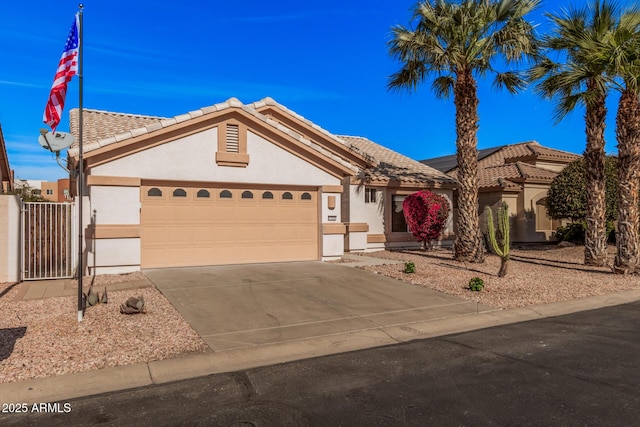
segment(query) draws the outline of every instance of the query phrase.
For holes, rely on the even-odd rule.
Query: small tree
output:
[[[552,180],[547,199],[547,208],[549,216],[554,219],[569,219],[573,222],[585,220],[587,212],[586,203],[587,198],[585,165],[584,158],[579,158],[568,165]],[[606,216],[607,221],[614,221],[617,217],[617,189],[618,185],[617,170],[617,158],[608,155],[605,162],[605,176],[606,186],[605,190]]]
[[[406,197],[403,203],[403,211],[408,227],[418,242],[421,242],[425,250],[431,246],[431,242],[439,238],[445,227],[449,215],[450,209],[449,203],[445,197],[427,190],[422,190]]]
[[[11,194],[14,194],[19,196],[23,202],[49,202],[49,200],[37,192],[30,186],[25,182],[18,186],[17,186]]]

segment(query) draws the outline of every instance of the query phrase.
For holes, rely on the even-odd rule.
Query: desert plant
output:
[[[498,228],[500,235],[500,242],[498,242],[491,208],[487,206],[485,210],[487,218],[488,236],[493,250],[501,259],[501,265],[498,273],[498,277],[502,277],[506,276],[508,263],[510,256],[510,224],[507,204],[503,203],[497,210],[497,216]]]
[[[484,287],[484,283],[482,279],[478,277],[475,277],[469,280],[468,288],[472,291],[476,291],[477,292],[482,291],[483,287]]]
[[[404,267],[404,272],[408,274],[411,274],[416,272],[416,268],[414,263],[412,262],[405,262]]]
[[[440,236],[445,227],[449,214],[450,208],[449,203],[445,197],[427,190],[422,190],[406,197],[402,205],[405,218],[407,224],[417,241],[422,243],[425,250],[430,246],[432,241],[437,240]]]

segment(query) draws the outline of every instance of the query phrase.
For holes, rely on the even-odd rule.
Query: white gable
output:
[[[132,154],[92,168],[91,175],[135,177],[146,179],[221,182],[308,185],[316,186],[340,184],[340,180],[317,167],[253,133],[249,130],[247,136],[247,152],[250,157],[247,167],[218,166],[215,161],[218,137],[218,128],[213,128]]]

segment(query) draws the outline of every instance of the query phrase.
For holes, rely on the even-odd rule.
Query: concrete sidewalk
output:
[[[438,315],[411,316],[405,317],[401,314],[394,322],[392,317],[383,315],[375,321],[364,322],[356,329],[343,330],[328,328],[322,333],[311,330],[304,334],[304,327],[296,332],[296,336],[285,336],[281,339],[263,343],[257,342],[241,346],[221,346],[215,351],[172,359],[104,369],[48,378],[0,384],[0,402],[40,403],[45,402],[63,402],[73,398],[215,374],[358,350],[373,347],[397,344],[410,341],[555,316],[632,302],[640,300],[640,289],[616,294],[510,310],[483,310],[443,311]],[[353,279],[354,275],[344,272],[343,274]],[[218,337],[214,337],[213,343],[219,342]],[[457,310],[465,304],[455,305]],[[412,314],[418,311],[409,309]],[[415,305],[420,307],[420,300]],[[236,274],[237,270],[229,269]],[[335,271],[334,267],[327,271]]]

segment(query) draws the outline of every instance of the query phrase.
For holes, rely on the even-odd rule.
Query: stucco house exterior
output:
[[[484,212],[486,205],[496,208],[504,202],[508,204],[512,219],[511,242],[542,242],[553,240],[553,233],[563,223],[548,217],[546,207],[546,197],[552,181],[567,164],[579,158],[579,155],[542,146],[536,140],[478,150],[479,187],[479,211],[483,228],[485,223]],[[457,176],[457,161],[455,155],[422,160],[421,162],[453,177]]]
[[[1,184],[0,193],[7,193],[13,191],[14,187],[14,173],[10,166],[3,134],[1,126],[0,127],[0,180]]]
[[[147,268],[334,259],[350,251],[371,251],[391,247],[417,245],[404,222],[401,205],[405,196],[426,187],[452,200],[456,182],[454,178],[364,138],[334,135],[270,98],[249,104],[233,99],[171,118],[134,115],[83,109],[84,207],[86,262],[90,274],[121,273]],[[70,112],[71,130],[77,138],[79,130],[78,109]],[[79,151],[76,145],[69,150],[70,168],[77,167]],[[448,244],[454,238],[450,221],[440,244]]]
[[[11,169],[1,126],[0,127],[0,181],[2,185],[0,188],[0,282],[14,282],[18,280],[19,276],[18,268],[20,236],[19,228],[15,226],[20,220],[20,200],[18,196],[11,194],[14,189],[14,171]]]

